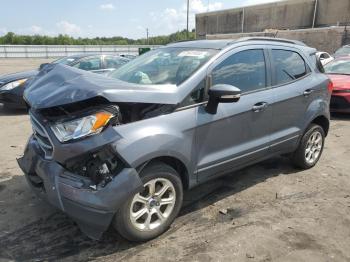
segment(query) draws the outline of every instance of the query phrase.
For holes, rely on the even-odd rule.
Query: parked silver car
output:
[[[125,238],[135,241],[144,241],[158,236],[170,226],[181,208],[184,190],[188,190],[199,184],[280,154],[290,154],[293,163],[304,169],[313,167],[320,158],[329,126],[330,81],[317,67],[315,50],[300,43],[281,39],[257,38],[248,38],[237,40],[210,40],[194,41],[171,44],[151,51],[131,61],[106,77],[87,73],[60,65],[38,79],[25,92],[25,98],[30,108],[30,114],[34,132],[27,145],[23,156],[17,161],[35,192],[72,217],[89,237],[98,238],[112,224]]]

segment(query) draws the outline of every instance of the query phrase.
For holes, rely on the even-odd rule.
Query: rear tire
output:
[[[311,124],[306,131],[300,141],[297,150],[293,154],[291,159],[293,164],[297,167],[303,169],[308,169],[316,165],[322,154],[324,146],[325,133],[322,127],[316,124]]]
[[[145,167],[140,174],[141,179],[144,185],[144,191],[131,196],[121,207],[114,218],[113,225],[116,230],[125,238],[131,241],[146,241],[154,238],[162,234],[167,230],[178,214],[182,205],[183,195],[183,189],[181,180],[179,174],[172,167],[160,162],[158,162]]]

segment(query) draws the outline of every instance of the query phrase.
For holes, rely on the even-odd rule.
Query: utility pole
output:
[[[189,0],[187,0],[187,39],[189,39]]]
[[[146,33],[147,45],[149,45],[149,31],[147,27],[146,29]]]

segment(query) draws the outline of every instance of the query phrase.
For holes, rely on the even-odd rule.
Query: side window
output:
[[[84,70],[89,71],[93,70],[97,70],[101,69],[101,61],[100,57],[90,57],[92,58],[87,58],[83,59],[73,66],[74,67]]]
[[[304,76],[308,73],[308,68],[303,59],[297,52],[286,50],[272,50],[272,59],[275,70],[275,85],[280,85],[300,78]]]
[[[331,57],[326,53],[322,53],[324,54],[321,54],[320,58],[325,59],[327,59]]]
[[[104,58],[105,62],[106,68],[119,68],[119,67],[127,62],[127,60],[119,57],[109,56],[107,56]]]
[[[190,95],[184,99],[180,106],[181,107],[187,106],[199,103],[204,101],[205,100],[207,95],[205,94],[206,80],[204,79],[198,84],[196,88],[192,91]]]
[[[235,86],[241,89],[242,93],[250,92],[256,90],[266,87],[266,67],[264,53],[262,49],[253,49],[251,50],[247,50],[236,53],[229,57],[217,66],[212,72],[212,84],[227,84]]]

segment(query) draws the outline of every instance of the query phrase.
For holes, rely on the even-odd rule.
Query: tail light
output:
[[[327,88],[329,93],[332,93],[334,88],[333,82],[331,81],[329,81],[328,86]]]

